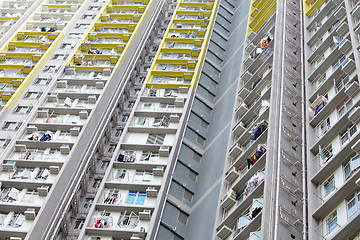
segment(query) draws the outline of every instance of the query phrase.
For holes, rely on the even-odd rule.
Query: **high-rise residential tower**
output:
[[[0,240],[40,239],[123,240],[262,240],[319,240],[324,239],[353,240],[360,239],[360,97],[358,74],[360,67],[360,2],[352,0],[50,0],[5,0],[0,3],[0,124]]]

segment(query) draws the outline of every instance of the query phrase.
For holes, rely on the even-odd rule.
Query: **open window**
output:
[[[132,212],[129,214],[127,214],[127,211],[124,211],[121,215],[118,222],[118,226],[121,228],[129,228],[131,229],[136,228],[139,222],[139,217],[133,212]]]

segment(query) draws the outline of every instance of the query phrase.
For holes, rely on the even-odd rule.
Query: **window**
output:
[[[101,169],[105,169],[103,170],[107,169],[108,165],[109,167],[109,161],[102,161],[101,165]]]
[[[121,120],[122,122],[126,122],[128,120],[129,116],[130,115],[124,115]]]
[[[126,210],[124,213],[122,213],[119,219],[119,223],[118,224],[120,228],[131,228],[131,229],[136,227],[137,226],[139,221],[139,217],[133,212],[129,213],[131,214],[126,214]]]
[[[184,199],[188,200],[190,203],[192,201],[193,193],[186,189],[183,190],[185,190],[184,193]]]
[[[333,24],[328,30],[329,33],[333,32],[334,29],[340,24],[340,20],[339,20]]]
[[[48,177],[50,173],[49,169],[45,168],[40,168],[40,169],[35,178],[37,180],[43,181],[47,180]]]
[[[147,152],[143,152],[142,157],[140,161],[157,161],[159,157],[159,153],[158,152],[154,152],[146,151]]]
[[[352,194],[351,195],[347,200],[347,210],[348,218],[349,220],[353,218],[358,212],[360,205],[360,192],[356,192]]]
[[[65,55],[66,54],[54,54],[53,59],[56,60],[64,60],[66,58]]]
[[[317,69],[322,63],[323,62],[325,61],[325,56],[323,55],[316,61],[315,65],[315,69]]]
[[[22,214],[18,213],[14,213],[14,214],[11,218],[10,222],[9,222],[8,226],[14,228],[18,228],[22,226],[22,225],[25,221],[25,216]]]
[[[90,208],[92,206],[94,198],[86,198],[83,206],[85,208]]]
[[[151,182],[153,178],[153,174],[150,172],[136,172],[133,180],[135,182]]]
[[[335,190],[335,181],[334,176],[330,177],[324,184],[325,197],[326,196],[327,196],[332,192]]]
[[[201,158],[201,155],[195,152],[193,152],[193,158],[196,162],[200,162]]]
[[[41,96],[42,92],[34,92],[28,91],[24,96],[24,98],[31,99],[29,100],[36,99],[37,99]]]
[[[145,77],[142,77],[138,78],[138,83],[144,83],[145,79]]]
[[[323,121],[320,126],[320,135],[324,135],[330,128],[331,127],[330,123],[330,119],[329,117]]]
[[[35,84],[38,85],[43,86],[47,85],[51,82],[52,78],[50,77],[48,78],[38,78],[35,80]]]
[[[348,98],[347,100],[338,107],[338,112],[339,118],[353,106],[353,102],[352,98]]]
[[[179,211],[178,221],[179,221],[184,224],[186,225],[187,223],[188,215],[185,213],[181,211]]]
[[[160,109],[164,111],[173,111],[175,107],[175,105],[173,104],[160,104]]]
[[[76,219],[74,226],[74,229],[82,229],[83,225],[84,225],[85,219]]]
[[[94,19],[96,15],[94,14],[83,14],[82,17],[82,19]]]
[[[152,104],[150,103],[144,103],[143,105],[143,109],[151,109]]]
[[[33,107],[34,106],[17,106],[14,111],[14,113],[21,114],[28,114],[30,112]]]
[[[338,60],[334,63],[333,63],[332,67],[334,71],[346,60],[346,55],[342,55],[342,56],[338,58]]]
[[[126,169],[117,169],[115,172],[114,179],[119,180],[125,180],[123,179],[129,180],[129,175]]]
[[[130,108],[132,108],[134,106],[135,102],[131,101],[129,102],[127,107]]]
[[[202,120],[201,121],[201,125],[204,129],[208,129],[209,124],[206,122]]]
[[[30,179],[31,175],[31,173],[35,170],[32,168],[25,168],[17,167],[15,172],[12,177],[12,179]]]
[[[205,138],[204,138],[199,135],[197,137],[197,142],[201,144],[202,145],[206,144],[205,143]]]
[[[133,91],[133,95],[137,96],[139,94],[140,90],[141,89],[136,89]]]
[[[79,33],[69,33],[69,38],[72,39],[77,39],[81,38],[81,34]]]
[[[52,72],[57,72],[61,66],[59,65],[53,66],[55,65],[47,65],[49,66],[45,66],[43,72],[54,73]]]
[[[101,8],[101,6],[90,5],[88,8],[88,10],[100,10]]]
[[[82,23],[80,24],[76,24],[75,28],[79,28],[86,29],[90,26],[90,24],[86,24]]]
[[[18,130],[22,123],[23,122],[5,122],[4,126],[3,126],[2,130],[9,131],[14,131]]]
[[[341,144],[344,144],[355,134],[357,130],[357,126],[353,124],[350,125],[350,126],[343,131],[340,135],[341,140]]]
[[[11,140],[12,139],[8,138],[6,139],[0,139],[0,148],[6,148],[9,143]]]
[[[169,119],[165,116],[161,117],[163,118],[155,118],[154,122],[153,122],[152,126],[157,127],[168,127],[170,123]]]
[[[321,85],[322,87],[322,85],[326,80],[326,73],[324,74],[323,75],[317,82],[317,87],[318,89]]]
[[[336,92],[338,92],[344,88],[347,83],[348,83],[350,79],[348,75],[346,76],[339,81],[336,85]]]
[[[115,136],[116,137],[120,137],[122,133],[123,130],[121,129],[116,129]]]
[[[157,90],[155,89],[149,89],[148,94],[149,97],[156,97],[157,95]]]
[[[59,141],[68,141],[71,136],[71,133],[69,132],[60,132],[60,133],[56,140]]]
[[[159,145],[163,144],[164,140],[166,135],[164,134],[149,134],[148,138],[146,143],[149,144],[155,144]]]
[[[35,202],[35,201],[38,196],[38,192],[34,190],[27,190],[26,194],[24,194],[26,195],[22,197],[21,201],[24,202]]]
[[[144,204],[146,197],[146,192],[142,192],[130,191],[127,198],[125,203],[129,205],[144,205]]]
[[[337,211],[333,212],[326,220],[327,230],[328,235],[329,234],[338,226],[337,221]]]
[[[76,45],[72,43],[63,43],[61,46],[62,49],[70,49],[74,47]]]
[[[94,179],[93,186],[93,188],[99,188],[101,183],[102,179]]]
[[[352,174],[354,172],[360,167],[360,155],[356,155],[347,162],[344,165],[344,175],[346,181]]]
[[[197,176],[198,174],[194,171],[190,169],[189,168],[188,178],[195,182],[197,178]]]
[[[109,153],[113,153],[115,151],[116,145],[110,145],[108,151]]]

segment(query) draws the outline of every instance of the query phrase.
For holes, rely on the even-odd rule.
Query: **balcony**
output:
[[[262,181],[247,195],[241,195],[238,197],[239,199],[236,206],[234,206],[230,209],[229,214],[221,223],[217,228],[216,231],[219,231],[224,225],[229,226],[231,226],[247,208],[249,206],[250,206],[254,198],[259,198],[263,195],[264,187],[264,182]]]
[[[336,24],[337,21],[341,21],[345,16],[346,12],[345,8],[342,6],[338,8],[335,13],[330,16],[329,17],[316,31],[310,38],[307,43],[310,46],[314,45],[321,37],[323,37],[327,30],[329,33],[330,33],[336,29],[339,29],[337,28],[340,23]],[[342,33],[344,33],[343,30]]]
[[[233,181],[232,189],[235,191],[240,191],[242,187],[246,184],[247,180],[251,178],[251,176],[255,175],[258,171],[263,170],[264,170],[266,159],[266,153],[265,153],[254,162],[251,163],[246,166],[246,163],[245,165],[240,172],[240,175],[234,183]]]
[[[261,213],[263,206],[263,198],[254,198],[252,204],[249,208],[245,210],[241,217],[237,220],[237,224],[235,227],[235,235],[233,239],[236,240],[241,240],[246,238],[251,232],[252,231],[257,229],[261,223],[261,219],[262,215]]]

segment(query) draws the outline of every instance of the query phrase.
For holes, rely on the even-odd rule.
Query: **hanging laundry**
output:
[[[274,51],[273,49],[269,48],[261,55],[261,58],[260,58],[262,62],[266,62],[272,55]]]
[[[270,43],[273,39],[273,37],[268,34],[268,36],[267,36],[260,41],[260,47],[262,48],[266,48]]]

